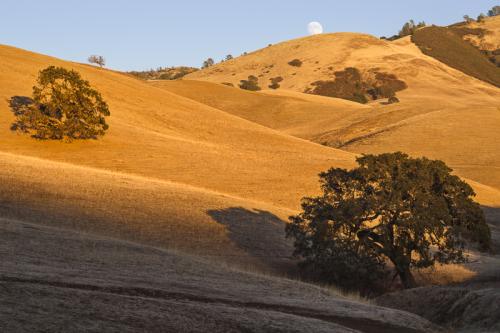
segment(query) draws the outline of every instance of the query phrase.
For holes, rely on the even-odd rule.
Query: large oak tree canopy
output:
[[[295,254],[303,258],[305,265],[311,266],[325,274],[333,274],[325,279],[348,287],[356,279],[365,284],[381,277],[384,263],[387,259],[391,261],[404,286],[408,289],[416,284],[409,269],[428,267],[437,263],[456,263],[465,261],[464,248],[467,240],[478,242],[483,249],[489,249],[491,236],[480,206],[472,200],[475,194],[472,188],[458,177],[451,174],[451,170],[443,162],[424,158],[411,158],[400,152],[375,156],[365,155],[357,159],[359,167],[351,170],[333,168],[319,175],[324,195],[313,198],[304,198],[302,202],[303,212],[290,218],[291,222],[286,228],[287,236],[295,238]],[[367,276],[353,278],[365,272]]]
[[[105,121],[105,117],[110,115],[107,103],[102,98],[99,92],[92,88],[88,81],[82,79],[78,72],[60,67],[51,66],[40,71],[37,81],[37,85],[33,87],[32,99],[18,96],[11,98],[10,105],[17,119],[13,124],[11,129],[30,134],[34,137],[40,139],[89,139],[104,135],[108,127]]]

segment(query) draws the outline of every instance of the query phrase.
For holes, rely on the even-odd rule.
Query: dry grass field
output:
[[[2,218],[0,225],[0,296],[2,300],[0,307],[0,326],[3,332],[51,332],[56,331],[115,332],[295,332],[393,332],[414,333],[435,331],[436,327],[425,320],[408,313],[349,300],[330,290],[290,280],[246,273],[205,260],[176,252],[100,237]]]

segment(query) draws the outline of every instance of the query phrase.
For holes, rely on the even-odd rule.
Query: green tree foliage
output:
[[[352,287],[353,279],[363,283],[382,276],[384,261],[391,261],[405,289],[416,286],[410,268],[432,267],[435,263],[457,263],[465,261],[464,248],[467,240],[478,242],[484,251],[490,248],[491,235],[479,204],[472,200],[475,194],[470,186],[458,177],[451,174],[451,170],[441,161],[422,158],[411,158],[401,152],[378,155],[366,155],[357,159],[359,166],[351,170],[333,168],[320,174],[322,196],[302,199],[302,214],[290,217],[291,223],[285,227],[287,235],[295,240],[295,254],[304,259],[303,266],[313,268],[320,272],[326,280],[347,287]],[[353,274],[367,274],[360,278]]]
[[[208,68],[214,65],[215,63],[215,62],[212,58],[208,58],[208,59],[204,61],[202,65],[202,69]]]
[[[10,105],[17,119],[10,129],[30,134],[33,138],[58,140],[63,139],[71,140],[76,139],[94,139],[105,134],[108,127],[105,121],[105,117],[110,115],[107,103],[102,98],[99,92],[90,87],[89,82],[82,79],[79,73],[73,70],[68,70],[61,67],[52,66],[40,71],[37,81],[37,85],[33,87],[33,93],[32,98],[13,97],[10,101]]]
[[[225,59],[227,61],[234,59],[232,58],[234,57],[230,54],[226,56]]]
[[[418,29],[426,26],[426,23],[422,21],[417,24],[412,20],[410,20],[410,21],[404,24],[398,35],[400,37],[404,37],[409,35],[413,35],[414,32]]]
[[[478,23],[482,23],[485,22],[486,16],[485,14],[481,13],[482,14],[478,15],[477,20]]]
[[[465,22],[469,23],[475,21],[468,15],[464,15],[463,17]]]
[[[488,16],[492,17],[497,16],[499,16],[500,14],[500,6],[495,6],[490,10],[488,12]]]
[[[247,80],[241,80],[239,86],[241,89],[253,91],[258,91],[262,89],[258,86],[258,78],[253,75],[249,75]]]

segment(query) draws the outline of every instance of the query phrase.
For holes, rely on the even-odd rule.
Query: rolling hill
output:
[[[0,147],[1,161],[3,165],[1,197],[11,218],[49,222],[54,226],[63,225],[88,232],[97,231],[104,234],[154,245],[219,256],[245,265],[245,257],[253,266],[255,251],[266,252],[266,258],[271,257],[269,247],[275,247],[280,256],[290,261],[289,244],[283,240],[283,220],[299,207],[300,197],[318,191],[316,174],[331,166],[351,166],[354,154],[328,148],[286,135],[219,110],[151,86],[144,82],[119,73],[64,61],[6,46],[0,46],[0,86]],[[38,71],[50,65],[76,69],[100,91],[109,104],[111,112],[109,133],[101,140],[70,143],[39,141],[11,132],[9,128],[14,118],[6,100],[15,95],[29,96]],[[264,236],[243,237],[254,220]],[[274,237],[275,242],[265,242],[266,237]]]
[[[277,44],[188,75],[183,78],[190,80],[200,80],[218,83],[230,83],[237,87],[240,81],[251,75],[257,76],[261,89],[267,89],[271,78],[282,77],[281,89],[302,92],[311,87],[312,83],[322,80],[331,80],[335,72],[343,70],[348,67],[354,67],[363,72],[374,70],[384,73],[394,74],[408,85],[408,89],[398,93],[402,100],[415,97],[438,101],[442,100],[442,94],[449,96],[466,94],[474,101],[483,102],[487,100],[494,102],[498,92],[496,88],[471,77],[442,63],[431,57],[424,55],[414,43],[407,37],[393,42],[382,40],[370,35],[350,33],[333,33],[306,37]],[[288,64],[296,58],[303,63],[298,67]]]
[[[496,143],[500,141],[499,127],[500,89],[489,84],[473,78],[422,53],[409,37],[392,42],[377,39],[368,35],[340,33],[308,37],[275,45],[189,75],[183,81],[167,83],[151,82],[152,84],[270,127],[316,142],[356,153],[376,153],[399,150],[418,156],[422,155],[442,159],[453,167],[460,175],[500,189],[500,156]],[[332,105],[320,107],[309,103],[310,108],[303,107],[301,115],[297,117],[297,102],[290,105],[273,101],[257,104],[249,96],[269,96],[264,94],[241,92],[237,88],[208,86],[188,81],[196,79],[215,83],[226,82],[236,83],[241,79],[251,74],[264,73],[263,82],[269,77],[282,76],[281,88],[272,93],[290,97],[291,91],[303,92],[313,80],[327,80],[332,72],[350,66],[362,69],[377,68],[384,72],[393,73],[408,84],[408,88],[398,93],[401,103],[389,105],[375,101],[364,107],[350,109],[337,103],[338,99],[331,99]],[[302,67],[289,66],[287,62],[292,58],[303,59]],[[306,98],[318,96],[299,94]],[[189,93],[188,85],[196,92]],[[269,69],[271,63],[277,64]]]

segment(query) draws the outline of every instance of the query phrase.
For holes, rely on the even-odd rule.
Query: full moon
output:
[[[310,22],[308,25],[308,31],[310,35],[315,35],[324,33],[323,32],[323,26],[318,22],[313,21],[315,22]]]

